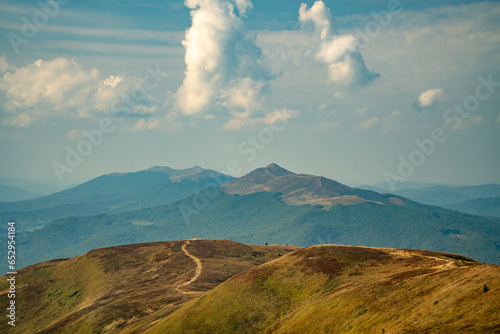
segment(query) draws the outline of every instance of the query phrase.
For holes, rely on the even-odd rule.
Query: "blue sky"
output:
[[[198,165],[238,176],[273,161],[293,171],[322,175],[353,185],[397,179],[412,181],[458,184],[500,183],[500,92],[500,22],[499,2],[453,1],[293,1],[207,0],[169,1],[71,1],[47,1],[45,11],[34,1],[0,1],[0,176],[36,178],[90,178],[104,173],[134,171],[161,164],[180,169]]]

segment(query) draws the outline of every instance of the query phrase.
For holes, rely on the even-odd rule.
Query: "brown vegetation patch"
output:
[[[22,312],[23,319],[13,328],[8,328],[9,333],[101,333],[105,328],[111,333],[141,333],[155,322],[169,314],[206,291],[211,289],[237,274],[297,249],[292,246],[248,246],[236,242],[221,240],[191,240],[187,250],[199,258],[203,265],[203,271],[199,278],[184,290],[196,293],[181,293],[174,288],[192,279],[197,265],[181,250],[186,241],[161,242],[138,244],[99,249],[71,259],[56,260],[34,265],[20,270],[17,276],[17,296],[16,305]],[[7,305],[7,281],[2,279],[0,283],[0,304]],[[0,326],[0,333],[6,332],[6,326]]]
[[[405,204],[405,202],[399,198],[397,197],[392,197],[388,199],[389,203],[400,206],[404,206]]]

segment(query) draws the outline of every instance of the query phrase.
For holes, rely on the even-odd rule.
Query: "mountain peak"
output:
[[[316,205],[330,206],[334,204],[353,205],[365,202],[373,202],[382,205],[388,201],[385,197],[377,193],[351,188],[333,180],[324,177],[305,174],[297,174],[289,171],[274,163],[265,167],[259,168],[242,177],[225,184],[221,187],[226,193],[244,195],[261,192],[279,193],[281,198],[288,204],[297,205],[301,205],[305,204]]]
[[[166,166],[155,166],[150,168],[145,170],[145,171],[152,172],[159,172],[167,174],[170,174],[175,170]]]
[[[195,174],[203,172],[205,169],[201,168],[203,167],[195,166],[190,168],[182,169],[174,169],[167,166],[155,166],[150,168],[145,170],[145,171],[150,172],[154,172],[166,174],[170,176],[175,176],[184,175]]]
[[[263,168],[266,171],[271,174],[275,176],[282,176],[291,174],[295,174],[283,168],[275,163],[271,163],[271,164]]]

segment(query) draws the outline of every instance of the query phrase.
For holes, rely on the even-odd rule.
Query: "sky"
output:
[[[0,176],[45,179],[92,178],[106,173],[139,171],[157,165],[178,168],[201,166],[238,177],[274,162],[291,171],[324,176],[351,185],[406,181],[463,185],[500,183],[500,2],[448,0],[438,1],[383,0],[327,1],[260,0],[100,1],[51,0],[47,1],[0,1]]]

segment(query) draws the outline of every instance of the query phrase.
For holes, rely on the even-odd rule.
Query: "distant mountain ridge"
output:
[[[0,184],[0,202],[11,202],[16,201],[27,200],[35,198],[42,196],[42,195],[37,193],[22,189],[3,185]]]
[[[65,178],[62,182],[56,178],[52,179],[35,180],[22,178],[10,177],[0,177],[0,184],[3,185],[28,191],[33,192],[37,194],[44,195],[49,195],[63,190],[68,189],[89,180],[88,178]]]
[[[388,190],[385,184],[381,184],[373,186],[361,186],[361,188],[375,191],[381,193],[392,193],[412,200],[423,204],[436,205],[468,213],[474,214],[498,216],[496,209],[498,209],[490,198],[500,198],[500,185],[496,184],[489,184],[469,186],[457,186],[404,183],[394,191]],[[479,210],[474,210],[475,206]]]
[[[394,197],[388,197],[372,191],[352,188],[330,179],[320,176],[293,173],[273,163],[266,167],[259,168],[246,175],[221,186],[222,190],[231,195],[246,195],[261,192],[280,193],[283,200],[287,203],[293,205],[318,205],[331,206],[335,204],[349,205],[353,205],[365,202],[371,202],[383,205],[388,203],[404,205],[404,200]]]
[[[183,199],[192,195],[206,186],[213,185],[217,186],[222,183],[230,181],[232,177],[197,166],[186,169],[175,169],[157,166],[142,171],[126,173],[115,173],[103,175],[72,188],[60,192],[30,200],[16,202],[0,203],[0,217],[7,220],[14,219],[18,220],[21,226],[28,228],[35,227],[53,220],[66,217],[105,213],[121,212],[163,205]]]
[[[500,263],[500,225],[498,220],[461,213],[434,206],[424,205],[399,196],[348,187],[332,180],[317,176],[293,173],[275,164],[271,164],[220,186],[220,191],[204,197],[203,185],[213,184],[214,179],[202,179],[204,183],[195,183],[191,181],[173,182],[162,172],[143,171],[139,174],[147,178],[141,181],[142,186],[146,184],[147,179],[162,174],[167,180],[165,184],[159,183],[157,191],[148,186],[146,190],[153,194],[155,198],[165,200],[163,187],[167,186],[169,191],[181,189],[186,198],[162,205],[152,206],[127,211],[125,206],[118,207],[115,212],[91,214],[96,205],[74,206],[72,210],[80,210],[78,216],[55,219],[38,230],[19,235],[24,257],[18,264],[23,266],[56,258],[75,256],[96,248],[143,242],[197,238],[227,239],[250,244],[276,243],[303,246],[325,243],[400,248],[416,248],[462,254],[483,262]],[[124,174],[118,178],[130,178],[135,174]],[[102,176],[102,178],[116,180],[116,176]],[[185,173],[190,179],[193,173]]]
[[[488,216],[500,218],[500,197],[492,197],[490,198],[477,198],[454,204],[445,206],[445,208],[459,211],[464,212],[475,215]]]

